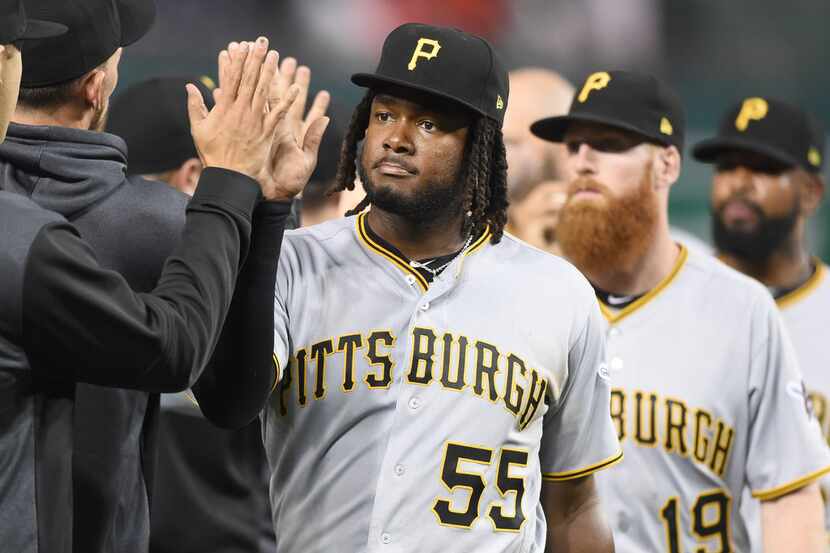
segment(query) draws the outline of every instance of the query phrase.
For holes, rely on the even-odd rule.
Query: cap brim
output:
[[[585,114],[578,114],[553,117],[542,119],[533,123],[530,128],[532,133],[541,139],[553,142],[562,142],[567,131],[571,124],[576,122],[595,123],[600,124],[635,133],[647,139],[654,140],[666,145],[670,145],[673,143],[660,136],[645,133],[640,129],[632,125],[607,117]]]
[[[366,88],[378,88],[387,85],[399,86],[427,93],[441,98],[446,99],[463,106],[483,116],[490,117],[488,114],[471,104],[456,98],[443,92],[430,87],[413,84],[407,81],[387,77],[382,75],[367,73],[356,73],[351,76],[351,81],[358,86]]]
[[[136,42],[148,33],[152,27],[156,17],[157,10],[155,0],[117,0],[119,12],[122,37],[121,40],[121,46],[126,47]]]
[[[789,153],[767,145],[749,140],[732,137],[728,138],[724,137],[718,137],[710,139],[704,140],[698,143],[693,147],[692,152],[693,157],[697,160],[706,163],[713,163],[717,160],[718,155],[726,151],[735,150],[741,150],[759,154],[769,157],[776,161],[793,167],[798,166],[807,167],[807,165],[792,157]]]
[[[67,26],[57,23],[34,19],[27,19],[25,31],[17,40],[30,40],[43,39],[62,35],[68,31]]]

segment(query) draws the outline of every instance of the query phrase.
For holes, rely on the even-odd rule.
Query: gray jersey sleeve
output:
[[[280,254],[275,289],[274,316],[274,360],[278,368],[278,380],[282,378],[282,374],[286,370],[291,352],[289,331],[288,302],[289,294],[292,281],[290,277],[295,268],[296,262],[296,251],[290,240],[285,239]]]
[[[610,389],[609,376],[605,360],[605,347],[604,324],[597,302],[592,300],[587,319],[571,344],[568,356],[568,375],[558,400],[552,399],[551,407],[545,415],[540,455],[543,478],[547,481],[563,481],[585,476],[614,464],[622,458],[622,453],[610,415]]]
[[[753,354],[750,378],[749,399],[750,431],[747,459],[747,480],[753,496],[761,500],[771,500],[796,490],[830,472],[830,451],[822,437],[820,427],[809,406],[802,378],[790,340],[784,329],[776,308],[771,298],[757,307],[753,317]]]

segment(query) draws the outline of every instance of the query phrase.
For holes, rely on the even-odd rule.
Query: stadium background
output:
[[[349,116],[362,91],[348,81],[350,73],[374,68],[379,47],[388,31],[404,21],[420,21],[457,26],[492,39],[510,68],[533,64],[558,70],[574,82],[595,69],[636,68],[656,74],[671,83],[681,95],[688,112],[688,145],[714,132],[719,115],[729,104],[749,95],[777,97],[797,104],[818,116],[830,128],[830,33],[825,32],[830,16],[830,3],[826,0],[732,0],[728,2],[709,0],[180,0],[157,0],[159,13],[155,27],[143,40],[126,50],[121,67],[121,89],[138,80],[157,75],[204,74],[214,76],[216,54],[230,40],[267,35],[283,56],[293,55],[312,68],[315,86],[333,92],[333,123],[343,129],[348,123]],[[708,240],[709,230],[708,194],[711,170],[686,156],[683,173],[671,196],[672,223]],[[813,250],[830,260],[830,201],[827,197],[809,232]]]

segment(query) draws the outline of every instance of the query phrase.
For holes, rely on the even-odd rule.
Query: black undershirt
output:
[[[624,309],[638,300],[646,294],[646,293],[628,296],[620,296],[607,292],[592,284],[592,286],[598,299],[607,306],[613,309]]]
[[[446,255],[418,260],[419,263],[428,264],[432,267],[441,268],[436,271],[436,275],[441,273],[448,263],[462,252],[464,247],[452,253]],[[402,259],[409,261],[409,258],[398,249],[373,231],[367,221],[364,221],[365,228],[367,233],[371,239],[379,244],[385,249],[393,253]],[[413,267],[410,265],[411,268],[419,273],[430,284],[434,277],[433,273],[426,270],[420,267]]]

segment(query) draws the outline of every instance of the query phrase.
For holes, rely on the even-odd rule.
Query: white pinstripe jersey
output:
[[[600,496],[614,527],[617,553],[645,552],[749,551],[750,530],[760,528],[758,520],[746,520],[739,514],[743,492],[762,500],[776,498],[830,471],[830,453],[807,406],[802,380],[793,349],[771,296],[760,284],[725,266],[711,256],[682,250],[673,273],[652,292],[616,314],[604,307],[608,325],[608,352],[612,378],[612,412],[627,460],[599,476]],[[746,510],[758,516],[758,508]]]
[[[276,357],[285,369],[266,411],[263,435],[272,472],[270,488],[279,553],[338,551],[428,552],[543,552],[546,527],[539,501],[543,472],[554,481],[586,474],[619,460],[620,452],[608,411],[609,389],[603,369],[604,345],[601,314],[588,282],[570,265],[507,236],[496,246],[489,243],[490,232],[483,233],[429,285],[401,259],[369,237],[363,215],[286,233],[279,264],[276,295]]]

